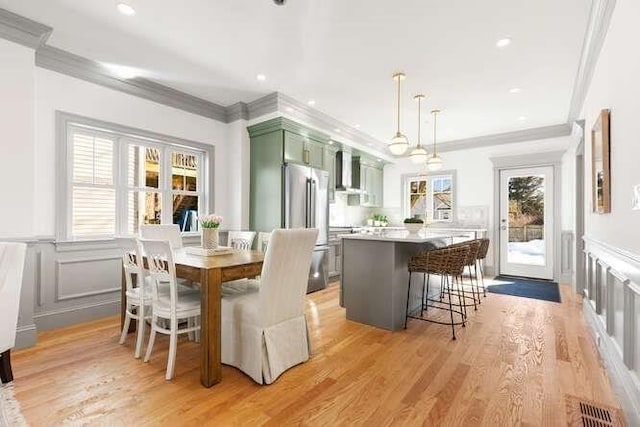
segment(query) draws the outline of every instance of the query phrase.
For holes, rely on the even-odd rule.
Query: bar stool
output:
[[[447,248],[452,248],[468,246],[469,248],[469,252],[465,261],[464,266],[467,267],[469,276],[469,283],[473,300],[473,304],[464,304],[468,307],[472,305],[474,306],[474,310],[477,310],[477,305],[481,303],[480,298],[480,291],[478,279],[477,263],[477,259],[482,243],[480,239],[474,239],[476,240],[467,241],[447,246]],[[462,286],[463,294],[465,297],[467,292],[463,280]],[[472,266],[475,270],[475,274],[472,273]],[[474,276],[476,278],[474,287]]]
[[[466,313],[464,311],[464,303],[459,279],[462,275],[466,259],[470,250],[468,246],[460,246],[460,247],[439,249],[423,252],[411,258],[408,263],[409,276],[405,324],[406,329],[408,317],[433,323],[452,326],[452,339],[455,340],[455,326],[460,325],[465,326]],[[424,274],[421,298],[421,312],[420,317],[412,316],[409,305],[411,278],[414,272]],[[447,301],[443,301],[442,293],[439,299],[429,298],[429,288],[431,275],[439,275],[441,280],[441,290],[446,293]],[[433,308],[450,312],[450,322],[427,318],[423,318],[424,314],[429,308]],[[454,320],[454,313],[460,316],[460,321]],[[453,299],[456,295],[458,299],[458,304],[454,304]]]
[[[488,249],[490,244],[490,240],[491,239],[487,238],[478,239],[482,242],[481,243],[477,258],[477,268],[480,273],[480,278],[482,283],[483,293],[486,298],[487,294],[487,289],[484,280],[484,273],[482,265],[482,261],[485,260],[488,253]]]

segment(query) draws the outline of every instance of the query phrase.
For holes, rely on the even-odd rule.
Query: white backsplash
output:
[[[347,194],[336,194],[335,199],[335,203],[329,204],[329,222],[330,226],[359,226],[366,225],[366,220],[371,217],[376,213],[382,213],[382,209],[358,206],[347,206]]]

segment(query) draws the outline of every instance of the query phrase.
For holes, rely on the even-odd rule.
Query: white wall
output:
[[[618,0],[612,18],[610,25],[583,108],[581,116],[585,119],[586,132],[585,155],[585,199],[586,205],[585,234],[616,247],[636,254],[640,254],[640,211],[632,211],[631,206],[634,185],[640,184],[640,57],[635,46],[635,41],[640,40],[640,27],[637,22],[640,15],[640,2],[636,0]],[[590,130],[596,120],[600,110],[607,108],[611,110],[611,204],[612,210],[610,214],[596,215],[591,212],[592,201],[591,188],[591,147]]]
[[[34,50],[0,39],[0,99],[0,198],[0,237],[30,237],[34,235],[33,223],[34,207],[34,97]]]
[[[569,137],[557,138],[494,146],[440,153],[443,160],[443,170],[456,170],[456,201],[458,208],[483,207],[487,209],[489,238],[493,237],[494,167],[489,158],[565,150],[569,145]],[[405,174],[419,173],[424,167],[413,164],[410,160],[405,158],[392,165],[386,166],[384,170],[384,205],[389,214],[398,221],[402,215],[402,199],[401,176]],[[489,265],[493,264],[491,250],[486,261]]]
[[[241,222],[241,205],[232,199],[239,190],[236,186],[238,169],[232,166],[240,160],[236,158],[236,151],[230,148],[231,144],[238,141],[238,138],[229,138],[227,125],[211,119],[196,115],[41,68],[35,68],[35,110],[36,114],[35,133],[35,175],[36,197],[35,234],[43,236],[51,236],[55,234],[54,224],[55,200],[55,112],[59,110],[109,122],[195,141],[215,146],[215,165],[214,200],[216,212],[225,217],[225,227],[239,227]]]

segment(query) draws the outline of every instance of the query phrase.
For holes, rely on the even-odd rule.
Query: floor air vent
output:
[[[567,396],[567,407],[568,425],[574,427],[622,427],[626,426],[619,409],[605,405],[600,404],[571,396]]]

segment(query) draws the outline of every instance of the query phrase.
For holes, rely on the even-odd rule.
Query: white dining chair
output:
[[[152,280],[144,266],[142,253],[139,241],[132,237],[116,237],[115,240],[122,252],[122,258],[126,290],[125,295],[126,301],[122,301],[126,305],[125,314],[125,319],[119,343],[125,344],[131,320],[137,320],[136,343],[134,353],[134,358],[140,358],[145,334],[146,321],[151,319],[152,307]],[[178,294],[198,292],[190,287],[177,284]],[[169,284],[164,282],[160,284],[161,293],[169,295]]]
[[[175,366],[177,350],[177,338],[179,334],[189,333],[200,330],[200,297],[199,292],[179,293],[176,278],[176,270],[171,246],[168,241],[148,240],[142,239],[141,243],[146,257],[152,282],[152,308],[151,333],[144,361],[149,362],[157,333],[169,335],[170,339],[167,367],[165,378],[169,380],[175,376]],[[169,285],[168,292],[163,292],[162,286],[165,282]],[[180,320],[187,320],[186,327],[180,328]],[[168,320],[169,328],[165,327],[160,320]]]
[[[251,231],[228,231],[228,242],[227,246],[234,248],[232,249],[248,250],[252,249],[254,240],[257,232]]]
[[[270,232],[259,232],[257,236],[257,250],[261,252],[266,252],[266,250],[270,237],[272,233]]]
[[[170,242],[173,250],[179,249],[183,247],[183,243],[180,228],[177,224],[164,224],[160,225],[150,224],[140,226],[140,238],[154,240],[165,240]]]
[[[285,370],[308,360],[310,354],[306,319],[304,315],[304,300],[306,292],[313,249],[318,235],[318,229],[279,229],[272,233],[265,256],[260,280],[246,280],[223,288],[221,316],[222,322],[222,363],[237,367],[258,383],[272,384]]]
[[[15,344],[18,315],[19,311],[22,282],[26,253],[27,245],[23,243],[4,242],[0,242],[0,382],[6,383],[13,381],[13,375],[11,365],[10,353]]]
[[[122,252],[123,269],[126,287],[125,295],[126,301],[121,302],[126,305],[125,314],[125,319],[119,342],[121,345],[125,343],[131,320],[133,319],[137,321],[137,334],[134,355],[135,358],[140,358],[144,339],[144,335],[146,320],[150,319],[152,298],[150,277],[145,274],[140,248],[137,239],[125,237],[117,237],[115,240]],[[135,282],[139,286],[133,286]]]

